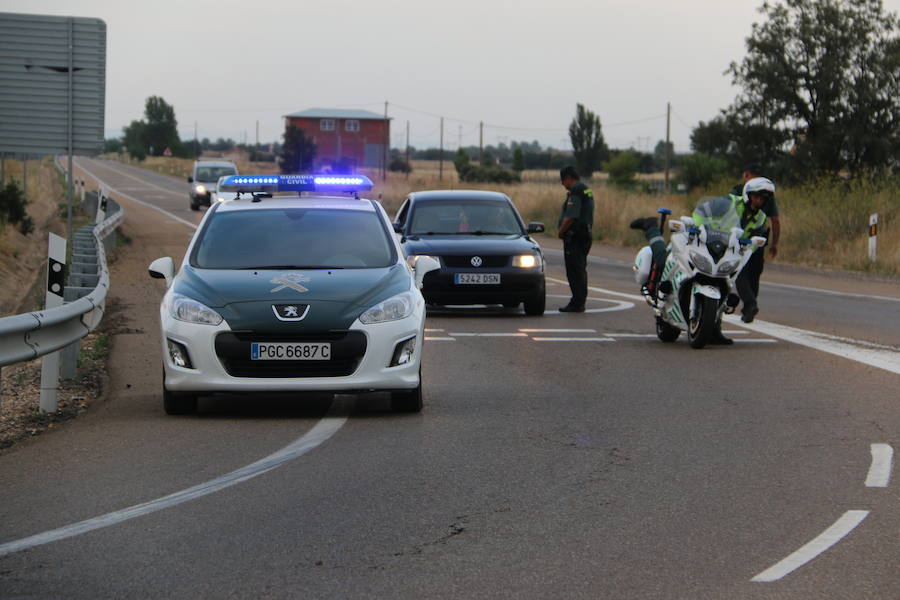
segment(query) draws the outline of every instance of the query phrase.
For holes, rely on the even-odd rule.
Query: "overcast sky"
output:
[[[203,137],[255,141],[258,121],[260,142],[274,141],[282,135],[283,115],[309,108],[360,108],[383,114],[385,100],[392,120],[392,147],[406,144],[406,122],[410,122],[410,143],[416,147],[438,146],[441,116],[445,116],[444,147],[478,144],[478,121],[485,122],[485,144],[522,140],[569,148],[567,129],[579,101],[600,116],[608,145],[650,151],[665,134],[667,101],[672,104],[671,135],[677,151],[688,151],[690,131],[700,121],[707,121],[732,102],[738,91],[724,72],[732,61],[741,61],[752,23],[761,20],[759,0],[460,0],[436,2],[428,0],[262,0],[157,0],[149,3],[124,0],[0,0],[0,11],[100,18],[106,22],[108,39],[106,125],[108,138],[120,135],[122,126],[142,117],[145,98],[157,94],[174,106],[182,140]],[[900,0],[883,0],[886,10],[900,11]]]

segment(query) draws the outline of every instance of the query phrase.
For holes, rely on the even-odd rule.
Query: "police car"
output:
[[[416,412],[422,408],[421,358],[425,315],[424,301],[419,289],[426,273],[439,267],[436,261],[420,261],[410,268],[392,231],[392,225],[379,202],[359,198],[359,192],[371,189],[371,181],[362,176],[298,175],[231,176],[218,185],[223,191],[235,193],[236,199],[212,204],[197,230],[177,271],[171,257],[159,258],[148,267],[151,277],[164,279],[167,287],[160,309],[164,371],[164,410],[171,415],[196,412],[198,396],[222,392],[349,392],[390,391],[394,410]]]

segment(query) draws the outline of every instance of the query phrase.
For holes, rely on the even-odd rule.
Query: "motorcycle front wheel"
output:
[[[695,303],[694,310],[690,318],[688,331],[689,341],[692,348],[697,349],[703,348],[713,336],[715,330],[717,307],[717,302],[711,298],[698,294],[695,298]]]
[[[680,329],[667,323],[661,318],[657,316],[656,323],[656,332],[659,339],[663,342],[670,343],[676,341],[680,334]]]

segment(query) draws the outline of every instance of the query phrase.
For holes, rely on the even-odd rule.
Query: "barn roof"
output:
[[[384,116],[370,111],[355,109],[310,108],[306,110],[286,115],[287,118],[321,118],[344,119],[354,119],[385,120]]]

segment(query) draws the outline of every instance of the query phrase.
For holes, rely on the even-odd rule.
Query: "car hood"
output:
[[[434,255],[467,255],[472,254],[495,255],[509,255],[539,251],[539,245],[530,238],[524,235],[476,235],[432,235],[406,239],[403,245],[407,255],[421,254]]]
[[[176,279],[173,291],[199,301],[220,313],[233,330],[277,330],[346,329],[365,310],[394,295],[411,289],[411,275],[405,265],[397,264],[392,267],[373,269],[294,270],[232,270],[202,269],[186,266]],[[272,308],[273,304],[307,304],[310,308],[308,315],[302,322],[282,322],[277,319]]]

